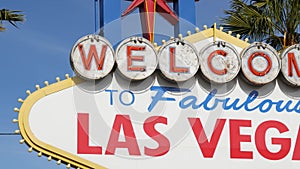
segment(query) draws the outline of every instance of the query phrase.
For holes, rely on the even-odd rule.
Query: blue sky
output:
[[[17,118],[17,114],[13,110],[14,107],[21,107],[20,103],[17,102],[18,98],[26,98],[26,90],[34,91],[36,83],[43,87],[43,82],[46,80],[53,84],[57,76],[63,79],[66,73],[73,75],[69,62],[69,53],[74,43],[81,37],[85,35],[94,33],[94,0],[53,0],[49,1],[33,0],[20,1],[14,0],[0,0],[0,9],[5,8],[13,10],[22,10],[26,17],[26,21],[18,25],[20,29],[16,29],[8,24],[4,23],[7,29],[5,32],[0,32],[0,54],[1,58],[0,65],[1,80],[0,87],[0,133],[11,133],[18,129],[17,124],[12,124],[12,119]],[[0,154],[1,168],[14,169],[23,168],[38,169],[45,168],[50,169],[65,168],[64,164],[58,167],[54,161],[48,162],[45,156],[38,159],[36,152],[27,153],[28,146],[19,144],[20,136],[0,136]],[[219,23],[219,17],[224,16],[223,11],[229,8],[229,0],[202,0],[196,4],[197,26],[202,29],[204,24],[210,26],[215,22]]]

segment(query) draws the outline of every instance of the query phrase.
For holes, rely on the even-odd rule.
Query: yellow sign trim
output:
[[[19,114],[19,124],[20,132],[22,136],[26,143],[36,151],[43,155],[48,156],[54,159],[60,160],[64,163],[73,167],[77,167],[83,169],[105,169],[105,167],[96,164],[89,161],[67,152],[47,144],[37,139],[32,132],[30,128],[29,121],[29,116],[31,109],[36,102],[42,98],[46,96],[63,90],[71,87],[77,84],[81,81],[77,76],[72,78],[67,78],[67,79],[45,87],[38,90],[28,96],[24,101],[20,109]]]
[[[186,37],[184,39],[191,43],[195,43],[212,37],[215,39],[216,38],[218,38],[222,40],[237,46],[243,49],[244,48],[248,47],[250,44],[242,40],[232,36],[231,35],[224,32],[215,28],[211,28],[194,34]]]

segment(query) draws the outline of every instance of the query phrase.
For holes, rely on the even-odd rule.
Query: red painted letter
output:
[[[251,121],[249,120],[230,120],[230,157],[232,158],[249,159],[253,159],[253,152],[249,151],[241,151],[241,147],[240,143],[243,142],[251,142],[251,136],[249,135],[241,135],[240,131],[240,127],[251,127]]]
[[[170,47],[170,72],[177,73],[188,73],[189,71],[189,69],[188,68],[184,68],[176,67],[176,60],[175,56],[176,48],[172,47]]]
[[[82,60],[83,63],[86,70],[90,70],[91,66],[92,59],[94,56],[97,66],[98,70],[102,70],[106,53],[107,47],[108,46],[104,45],[102,47],[100,59],[99,60],[97,50],[95,45],[91,45],[89,51],[87,60],[86,57],[85,52],[82,44],[79,44],[78,46]]]
[[[255,141],[257,149],[260,154],[267,159],[272,160],[279,160],[285,157],[289,152],[291,145],[291,139],[289,138],[272,138],[272,144],[280,145],[282,147],[281,148],[278,152],[274,153],[268,150],[268,148],[266,145],[265,139],[266,135],[266,131],[271,128],[275,128],[276,129],[281,133],[283,133],[289,131],[289,130],[283,123],[276,121],[266,121],[259,125],[256,131],[255,136]]]
[[[223,70],[219,70],[215,68],[212,64],[212,61],[213,57],[217,56],[218,55],[223,55],[221,56],[226,57],[227,55],[227,53],[223,50],[217,50],[213,52],[209,55],[207,62],[209,63],[207,63],[209,68],[210,68],[212,72],[218,75],[222,75],[227,74],[227,70],[225,67]]]
[[[300,126],[298,132],[298,133],[296,141],[293,155],[292,160],[300,160]]]
[[[77,128],[77,153],[80,154],[102,154],[102,147],[94,146],[89,146],[89,114],[83,113],[78,113]]]
[[[136,138],[131,121],[129,115],[116,115],[112,130],[110,136],[109,140],[105,154],[108,155],[114,155],[115,153],[116,148],[127,148],[129,152],[130,155],[141,155]],[[121,142],[120,140],[119,142],[119,137],[121,128],[122,126],[125,137],[125,141]]]
[[[248,62],[248,66],[250,70],[254,75],[259,76],[266,76],[264,75],[268,74],[272,67],[272,62],[269,56],[266,54],[262,52],[256,52],[252,54],[249,58]],[[267,64],[268,64],[266,68],[264,69],[266,70],[260,71],[256,70],[252,65],[252,62],[255,57],[258,57],[256,56],[260,56],[266,59],[267,60]]]
[[[296,72],[298,76],[299,77],[300,77],[300,73],[297,62],[295,58],[295,57],[294,53],[288,53],[288,76],[292,77],[293,75],[292,65],[293,63]]]
[[[132,51],[144,51],[145,49],[145,47],[139,46],[127,46],[127,70],[132,71],[141,71],[141,72],[145,71],[145,67],[143,66],[134,66],[132,65],[132,61],[144,61],[144,57],[142,56],[132,56]]]
[[[218,119],[216,122],[214,130],[211,137],[210,141],[208,141],[206,134],[203,128],[203,126],[199,118],[188,118],[193,131],[196,138],[199,146],[204,157],[207,158],[212,158],[213,156],[217,145],[221,134],[223,130],[226,120],[227,119]]]
[[[152,149],[145,147],[144,150],[145,155],[156,157],[165,155],[169,151],[170,147],[170,143],[168,139],[163,135],[156,130],[155,127],[156,124],[159,123],[167,125],[167,118],[160,116],[152,116],[154,117],[149,117],[149,118],[145,120],[144,127],[144,129],[145,133],[158,143],[158,148],[154,149]]]

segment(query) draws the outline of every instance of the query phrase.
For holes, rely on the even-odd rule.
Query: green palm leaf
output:
[[[279,50],[293,44],[300,43],[299,37],[300,25],[300,5],[299,0],[235,0],[231,0],[231,9],[224,12],[227,16],[221,19],[222,25],[227,31],[231,31],[235,34],[240,34],[242,38],[248,37],[252,41],[262,41],[266,42],[270,44],[274,47]]]
[[[0,23],[4,22],[2,21],[7,21],[12,25],[17,28],[18,28],[16,24],[18,22],[23,22],[24,20],[24,15],[19,13],[22,11],[15,10],[1,9],[0,12]],[[5,27],[0,27],[3,28]]]

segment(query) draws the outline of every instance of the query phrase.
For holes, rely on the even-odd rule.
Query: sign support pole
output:
[[[196,18],[195,1],[200,1],[198,0],[174,0],[173,8],[179,17],[179,22],[175,25],[174,30],[175,36],[176,36],[181,33],[181,34],[185,34],[188,31],[193,30],[196,24]],[[185,12],[188,11],[190,12]]]
[[[120,41],[121,37],[121,18],[120,20],[122,10],[121,9],[121,0],[99,0],[99,26],[100,32],[99,30],[100,35],[106,38],[111,42],[114,44],[115,44]],[[112,8],[113,10],[115,12],[112,12]]]

